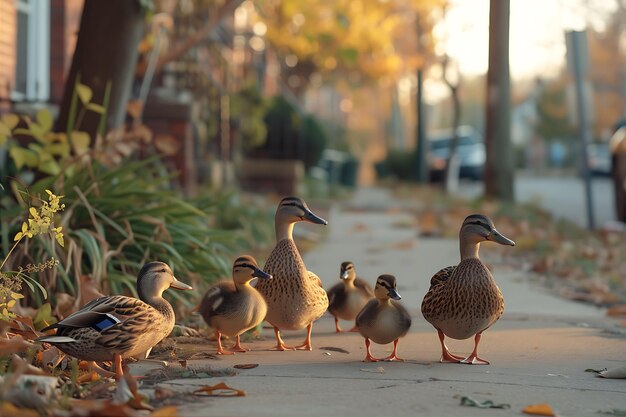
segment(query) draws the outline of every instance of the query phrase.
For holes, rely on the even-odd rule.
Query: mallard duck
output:
[[[340,279],[343,281],[330,288],[327,292],[329,303],[328,311],[333,315],[335,320],[336,332],[342,332],[339,323],[339,319],[348,320],[354,320],[358,314],[368,301],[374,297],[374,293],[370,285],[365,281],[357,276],[353,262],[346,261],[341,264],[340,271]],[[348,332],[354,332],[358,331],[356,325]]]
[[[214,329],[217,341],[217,354],[229,354],[248,351],[240,345],[240,335],[246,331],[255,327],[264,320],[267,312],[267,305],[263,296],[249,283],[255,278],[264,279],[272,279],[272,276],[259,269],[256,260],[251,256],[244,255],[236,259],[233,265],[232,276],[233,280],[219,283],[209,288],[202,301],[198,310],[208,325]],[[224,350],[221,343],[221,334],[236,338],[236,343],[231,350]]]
[[[497,231],[491,219],[484,215],[474,214],[465,219],[460,230],[460,253],[461,261],[458,265],[443,268],[431,278],[430,287],[423,300],[421,308],[423,315],[437,330],[442,350],[441,362],[458,362],[472,364],[490,364],[487,360],[480,358],[477,351],[482,333],[496,322],[504,312],[504,302],[502,294],[489,270],[478,257],[480,242],[491,241],[504,245],[515,246],[514,242]],[[473,352],[465,358],[451,354],[445,343],[445,336],[461,340],[474,336],[475,343]]]
[[[39,337],[37,341],[50,343],[68,355],[84,360],[97,362],[114,361],[117,379],[122,378],[122,359],[141,355],[149,351],[172,331],[175,323],[174,309],[161,295],[168,287],[183,290],[192,290],[191,286],[181,282],[176,278],[168,265],[161,262],[151,262],[144,265],[139,272],[136,285],[139,298],[118,295],[101,297],[93,300],[76,312],[62,320],[43,329],[42,332],[57,329],[56,334]]]
[[[397,290],[396,278],[392,275],[384,274],[378,277],[374,290],[375,299],[369,301],[356,317],[356,325],[361,335],[365,338],[366,353],[365,362],[374,362],[382,360],[391,361],[403,361],[397,355],[397,345],[400,338],[407,334],[412,322],[409,312],[397,301],[402,298]],[[378,344],[387,344],[394,341],[393,353],[384,359],[377,359],[372,356],[370,350],[370,339]]]
[[[273,276],[273,280],[258,281],[256,288],[265,298],[268,305],[268,311],[266,319],[274,328],[277,344],[274,350],[301,349],[311,350],[311,334],[313,322],[322,316],[328,307],[328,298],[318,276],[307,270],[294,241],[292,234],[295,223],[305,221],[316,224],[327,225],[327,221],[313,214],[303,199],[296,197],[286,197],[281,200],[275,215],[276,245],[272,251],[263,269]],[[307,327],[307,335],[303,344],[294,348],[285,345],[280,334],[280,330],[297,330]]]

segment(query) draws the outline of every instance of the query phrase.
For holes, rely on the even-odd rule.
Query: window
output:
[[[50,53],[50,7],[49,0],[16,0],[17,13],[15,85],[13,86],[12,99],[19,101],[47,101],[49,97],[50,81],[49,73]]]

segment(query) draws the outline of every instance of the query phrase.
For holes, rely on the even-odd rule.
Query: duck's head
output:
[[[166,264],[162,262],[149,262],[144,265],[139,272],[137,282],[137,289],[139,298],[143,300],[161,296],[162,293],[169,288],[184,290],[191,290],[192,287],[178,280],[174,275],[170,267]]]
[[[515,242],[498,232],[494,225],[493,221],[487,216],[479,214],[471,214],[464,221],[460,231],[460,240],[470,243],[476,244],[485,241],[492,241],[502,245],[515,246]]]
[[[284,197],[278,206],[276,213],[276,221],[279,222],[290,224],[302,221],[310,222],[316,224],[327,225],[328,222],[314,214],[308,207],[304,200],[298,197]]]
[[[236,259],[233,265],[233,279],[236,285],[248,283],[255,278],[264,279],[272,279],[271,275],[261,270],[253,257],[248,255],[243,255]]]
[[[400,300],[401,297],[397,290],[396,278],[392,275],[388,274],[383,274],[378,277],[376,283],[374,291],[376,298],[382,300],[386,300],[390,298],[394,300]]]
[[[343,280],[353,281],[356,277],[356,273],[355,268],[353,263],[349,261],[348,261],[341,263],[340,272],[340,278]]]

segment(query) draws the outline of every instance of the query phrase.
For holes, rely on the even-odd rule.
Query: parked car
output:
[[[479,180],[483,177],[486,154],[485,146],[483,138],[475,129],[470,126],[460,126],[458,130],[459,139],[457,149],[458,159],[460,164],[459,177]],[[445,171],[450,152],[453,137],[452,130],[437,131],[429,135],[429,141],[430,149],[428,159],[430,178],[432,182],[442,181],[445,175]]]
[[[609,143],[611,158],[611,175],[613,180],[615,197],[617,219],[626,223],[626,120],[623,120],[618,126]]]

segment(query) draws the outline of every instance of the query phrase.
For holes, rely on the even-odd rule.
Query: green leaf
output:
[[[52,143],[54,144],[47,145],[44,149],[52,155],[60,156],[60,157],[64,158],[68,156],[70,152],[70,148],[68,143]]]
[[[91,140],[90,136],[87,132],[81,131],[73,131],[71,135],[73,148],[76,155],[81,155],[87,151],[89,147]]]
[[[38,168],[41,172],[51,175],[58,175],[61,171],[60,165],[59,165],[57,161],[52,158],[48,158],[50,159],[42,160],[39,165]]]
[[[104,107],[104,106],[94,103],[89,103],[86,105],[87,109],[88,109],[95,112],[100,114],[104,114],[106,110]]]
[[[33,324],[36,330],[40,330],[45,327],[49,326],[49,325],[57,322],[57,319],[53,316],[51,307],[50,303],[45,303],[38,309],[33,320]]]
[[[38,111],[36,117],[37,121],[39,125],[44,130],[42,131],[47,132],[51,130],[53,122],[53,118],[49,109],[45,108]]]
[[[7,137],[8,136],[1,133],[0,134],[0,147],[2,147],[6,145],[8,141]]]
[[[81,83],[77,83],[76,88],[77,93],[79,98],[83,104],[83,105],[87,105],[90,101],[92,97],[93,93],[91,88]]]
[[[18,116],[14,114],[6,114],[1,117],[1,119],[2,123],[12,130],[13,129],[18,125],[19,121],[19,116]]]
[[[16,146],[10,149],[9,153],[15,164],[18,169],[20,169],[25,166],[32,168],[36,167],[39,161],[36,153],[29,149],[22,148],[18,146]]]

